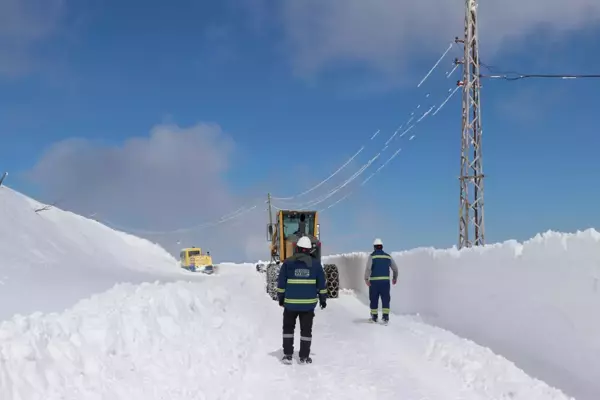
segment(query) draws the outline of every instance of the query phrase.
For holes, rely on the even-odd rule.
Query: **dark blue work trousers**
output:
[[[391,286],[389,280],[372,280],[369,289],[371,315],[376,318],[378,316],[379,300],[381,297],[382,307],[382,313],[384,318],[389,318],[390,308],[390,301],[391,297],[390,292]]]

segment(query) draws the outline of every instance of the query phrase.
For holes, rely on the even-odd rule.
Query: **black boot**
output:
[[[312,363],[312,359],[309,355],[308,357],[304,357],[299,359],[300,364],[308,364]]]
[[[282,359],[282,363],[287,364],[292,364],[292,356],[290,355],[284,355]]]

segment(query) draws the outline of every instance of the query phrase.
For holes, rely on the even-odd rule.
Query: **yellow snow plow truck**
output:
[[[270,243],[270,252],[271,260],[266,267],[266,291],[273,300],[277,300],[277,281],[279,274],[281,263],[287,258],[293,255],[296,244],[300,237],[306,236],[311,240],[312,246],[311,256],[321,262],[321,253],[320,226],[318,222],[318,211],[279,210],[276,216],[276,222],[267,224],[267,238]],[[339,273],[336,264],[323,264],[327,284],[328,298],[339,298]],[[257,266],[257,270],[262,269]]]
[[[191,248],[185,248],[181,250],[180,255],[180,260],[181,268],[188,270],[192,272],[202,272],[206,274],[211,274],[215,272],[215,266],[213,265],[212,258],[210,255],[210,251],[203,255],[202,248],[193,247]]]

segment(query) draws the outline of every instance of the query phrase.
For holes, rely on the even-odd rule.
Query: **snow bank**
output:
[[[177,261],[162,248],[146,240],[124,233],[115,231],[97,222],[72,213],[53,208],[36,213],[35,209],[42,209],[44,205],[2,185],[0,189],[0,320],[4,320],[17,312],[24,313],[62,310],[82,298],[108,289],[118,282],[136,282],[151,281],[177,270]]]
[[[418,249],[392,254],[400,267],[400,280],[392,290],[392,313],[420,314],[425,321],[447,329],[487,347],[513,361],[531,375],[562,389],[579,400],[600,398],[600,294],[599,286],[600,270],[600,233],[592,229],[574,234],[547,232],[521,244],[514,241],[461,251],[452,250]],[[326,262],[336,263],[341,270],[341,287],[355,290],[366,302],[367,288],[364,283],[363,276],[367,253],[353,253],[325,257]]]
[[[255,331],[264,325],[256,311],[259,307],[248,297],[238,295],[244,289],[246,278],[232,275],[227,278],[230,287],[207,284],[212,278],[199,283],[147,283],[139,285],[122,284],[106,292],[82,301],[72,308],[60,314],[43,315],[39,313],[26,317],[19,316],[0,324],[0,396],[3,400],[114,399],[208,399],[227,398],[228,393],[238,382],[245,369],[245,358],[260,334]]]

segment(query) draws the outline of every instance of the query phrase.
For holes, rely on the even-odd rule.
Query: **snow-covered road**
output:
[[[565,399],[562,394],[527,376],[510,363],[487,350],[445,331],[421,323],[410,317],[394,316],[389,326],[368,323],[369,309],[352,294],[342,294],[339,299],[331,299],[326,310],[317,310],[313,334],[313,354],[314,364],[285,366],[279,362],[281,355],[281,309],[266,296],[256,299],[256,303],[265,303],[260,322],[262,328],[255,344],[254,354],[249,359],[251,368],[244,373],[241,385],[232,392],[229,399],[252,399],[275,398],[298,399],[321,398],[368,399],[427,399],[432,400],[469,399]],[[262,295],[260,281],[250,276],[247,283],[257,287],[254,292]]]
[[[313,365],[286,365],[280,363],[282,309],[266,295],[263,283],[264,275],[256,273],[251,265],[225,265],[218,276],[190,276],[189,282],[177,281],[164,284],[123,285],[79,303],[75,307],[60,314],[37,314],[0,324],[0,387],[3,400],[105,399],[124,400],[262,399],[271,398],[300,399],[331,398],[356,399],[388,399],[469,400],[512,399],[533,400],[567,399],[562,394],[520,372],[512,364],[473,344],[442,330],[423,324],[408,317],[394,316],[389,326],[367,324],[368,308],[351,294],[342,294],[340,298],[330,300],[326,310],[317,310],[314,328]]]

